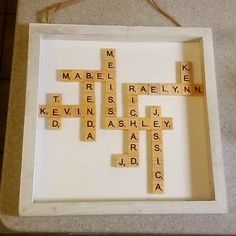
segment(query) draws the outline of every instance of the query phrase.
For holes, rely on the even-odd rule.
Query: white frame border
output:
[[[46,24],[30,24],[29,31],[28,65],[27,74],[26,102],[25,111],[24,129],[21,174],[19,209],[19,214],[24,216],[55,215],[88,215],[121,214],[196,214],[227,213],[227,202],[222,152],[217,93],[215,72],[213,42],[211,30],[207,28],[188,28],[150,27],[106,26],[72,25]],[[93,35],[97,37],[113,37],[118,39],[125,36],[127,39],[132,41],[136,38],[148,38],[163,41],[169,41],[180,42],[192,40],[198,40],[202,42],[205,75],[206,97],[206,104],[208,116],[209,136],[213,177],[213,182],[215,195],[215,199],[211,201],[173,201],[157,200],[135,201],[127,201],[69,202],[49,202],[45,203],[33,202],[33,189],[34,167],[36,131],[37,109],[37,101],[38,85],[40,37],[47,34],[55,35],[59,34],[64,36],[71,35],[86,37]]]

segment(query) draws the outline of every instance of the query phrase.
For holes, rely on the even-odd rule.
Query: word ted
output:
[[[144,131],[148,132],[149,150],[148,150],[149,185],[148,192],[153,193],[164,193],[164,169],[163,130],[173,130],[173,121],[171,117],[162,116],[160,106],[147,106],[147,114],[144,118],[139,116],[138,106],[139,97],[151,95],[164,96],[203,96],[204,90],[202,84],[194,84],[192,76],[192,64],[189,62],[183,62],[179,63],[180,69],[180,83],[124,83],[124,115],[119,117],[117,113],[116,63],[116,53],[115,49],[101,49],[101,70],[71,70],[65,69],[57,71],[57,81],[68,83],[80,83],[80,105],[73,105],[63,104],[62,99],[62,94],[53,93],[47,95],[47,105],[39,105],[39,117],[46,118],[46,128],[52,130],[60,130],[62,127],[61,119],[68,118],[80,118],[81,126],[81,131],[80,136],[82,141],[89,142],[96,142],[96,129],[97,125],[96,118],[96,98],[95,83],[101,82],[102,86],[102,128],[110,130],[123,130],[125,133],[124,152],[120,154],[112,154],[111,165],[114,167],[138,167],[140,155],[139,136],[139,131]]]

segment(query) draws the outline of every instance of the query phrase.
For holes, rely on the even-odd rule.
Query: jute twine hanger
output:
[[[41,11],[40,10],[40,15],[39,19],[41,23],[51,23],[52,16],[57,12],[62,9],[70,5],[73,5],[78,3],[82,0],[67,0],[62,2],[53,4],[53,5],[47,7]],[[175,26],[180,27],[182,26],[178,21],[171,16],[160,7],[155,0],[145,0],[152,6],[162,15],[167,19],[172,22]]]

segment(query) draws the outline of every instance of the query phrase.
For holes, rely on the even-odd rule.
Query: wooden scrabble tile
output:
[[[170,95],[171,93],[171,84],[167,83],[166,84],[162,83],[161,85],[160,83],[160,95]]]
[[[127,150],[128,156],[132,156],[139,157],[139,142],[128,142],[127,145]]]
[[[94,92],[90,93],[84,93],[82,97],[80,98],[82,98],[81,101],[82,99],[81,103],[83,104],[87,104],[85,105],[89,104],[92,105],[90,104],[95,104],[96,100],[95,102],[96,97]]]
[[[138,83],[138,94],[141,95],[148,95],[149,93],[149,84],[147,83]]]
[[[94,81],[97,82],[105,82],[105,78],[107,73],[105,71],[101,70],[96,70],[98,71],[94,71]]]
[[[104,71],[105,77],[104,75],[105,81],[105,82],[108,81],[115,80],[116,78],[116,71],[109,70],[111,71]]]
[[[170,84],[171,90],[170,95],[176,96],[180,96],[181,94],[182,89],[182,85],[180,84]]]
[[[96,72],[92,70],[85,70],[84,73],[84,80],[87,81],[94,81],[95,79]]]
[[[193,96],[203,96],[204,94],[204,88],[202,84],[195,84],[192,86]]]
[[[128,118],[129,122],[129,129],[131,130],[135,129],[133,130],[139,130],[139,118],[131,117]]]
[[[163,141],[163,137],[162,130],[150,130],[150,141],[153,142],[162,142]]]
[[[81,110],[83,115],[83,117],[88,117],[93,116],[91,117],[96,117],[96,105],[94,104],[86,104],[81,106]]]
[[[154,130],[158,130],[162,129],[162,118],[158,118],[154,117],[152,119],[151,117],[150,125],[150,129]]]
[[[160,181],[156,182],[157,181],[153,182],[152,191],[152,193],[158,194],[162,194],[164,191],[164,181]]]
[[[107,60],[102,60],[102,70],[106,70],[113,71],[114,70],[115,72],[116,66],[116,61],[111,59]]]
[[[91,81],[87,82],[87,81],[80,84],[81,88],[81,93],[82,93],[81,95],[82,97],[84,93],[91,93],[95,92],[95,83],[93,81],[89,82]]]
[[[62,94],[56,93],[52,93],[54,94],[47,94],[47,103],[51,105],[61,105],[62,101]]]
[[[156,168],[155,166],[163,166],[163,155],[154,155],[156,156],[152,156],[152,170],[153,168],[153,167]]]
[[[151,128],[151,118],[150,118],[144,117],[146,118],[139,118],[139,129],[142,130],[150,130]]]
[[[95,142],[96,140],[96,127],[81,127],[81,140],[85,142]]]
[[[125,109],[125,113],[127,117],[138,117],[138,104],[136,105],[132,105],[132,106],[128,104],[126,104]]]
[[[53,105],[50,109],[50,116],[53,117],[58,118],[62,116],[62,112],[61,107],[53,107]]]
[[[118,117],[117,120],[117,128],[122,130],[126,130],[129,129],[129,122],[128,118],[124,117]]]
[[[162,120],[162,129],[165,130],[172,130],[173,128],[173,118],[169,117],[163,117]]]
[[[83,129],[90,128],[95,128],[96,130],[96,119],[92,117],[88,118],[87,116],[86,118],[82,118],[81,121],[81,127],[85,128]]]
[[[161,107],[159,106],[149,106],[147,107],[148,111],[148,116],[152,118],[154,117],[158,117],[161,116]]]
[[[71,108],[71,114],[72,112],[71,116],[75,118],[82,117],[83,117],[83,111],[82,106],[78,105],[69,105]],[[66,115],[65,112],[66,114],[65,108],[63,114]],[[64,104],[63,109],[64,107],[66,108]],[[68,113],[68,110],[67,111]]]
[[[116,93],[116,81],[114,80],[108,80],[110,81],[107,80],[105,84],[105,92],[107,93],[111,93],[109,94],[113,93]]]
[[[126,103],[132,106],[133,105],[137,105],[138,103],[138,95],[128,95],[127,97],[126,95],[125,101]]]
[[[109,116],[107,117],[112,116],[114,117],[115,116],[116,118],[117,114],[117,105],[115,104],[106,104],[104,108],[104,116]]]
[[[101,49],[101,58],[104,60],[115,59],[116,55],[116,50],[113,48],[105,48]]]
[[[103,117],[103,128],[106,129],[112,130],[116,130],[118,126],[118,118],[116,117]]]
[[[182,89],[181,87],[182,91],[181,94],[185,96],[189,96],[193,95],[193,89],[191,85],[188,85],[182,84]]]
[[[127,142],[139,142],[139,130],[137,129],[128,129],[126,135],[127,133],[126,138],[127,136]]]
[[[127,157],[129,157],[125,154],[113,154],[111,160],[111,166],[116,167],[126,167],[127,161]]]
[[[161,142],[154,142],[156,143],[151,143],[151,147],[152,155],[153,156],[159,155],[157,156],[161,155],[159,156],[163,155],[163,143]]]
[[[84,78],[84,71],[82,70],[57,70],[57,81],[66,82],[83,82]]]
[[[52,118],[53,117],[49,118],[46,120],[46,128],[50,130],[60,130],[61,128],[61,118],[56,118],[54,117]]]
[[[116,104],[117,103],[116,98],[116,96],[117,98],[116,93],[105,93],[103,96],[104,102],[106,107],[106,104],[110,105],[111,104]]]
[[[181,62],[180,65],[180,74],[181,82],[182,84],[186,84],[187,82],[187,84],[192,83],[192,63],[190,62]]]
[[[125,89],[124,89],[126,94],[131,95],[138,95],[138,90],[139,86],[138,88],[138,83],[125,83],[124,85]]]
[[[150,83],[149,86],[149,95],[160,95],[160,84],[158,83]]]
[[[156,168],[156,167],[152,169],[152,176],[153,182],[157,181],[164,180],[164,171],[161,165],[159,168]]]
[[[126,159],[126,164],[127,162],[126,167],[138,167],[139,165],[139,158],[134,156],[129,157],[129,155]]]
[[[47,118],[51,116],[50,113],[50,106],[44,105],[39,105],[38,116],[38,117]]]

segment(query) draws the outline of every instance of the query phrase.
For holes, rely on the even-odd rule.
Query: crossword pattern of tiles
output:
[[[77,105],[64,105],[62,102],[62,94],[48,94],[47,101],[47,105],[39,105],[39,117],[46,118],[47,128],[53,130],[61,130],[61,119],[66,118],[80,118],[81,122],[81,140],[87,142],[92,142],[96,141],[96,103],[95,82],[102,82],[103,97],[102,100],[103,128],[111,130],[124,130],[126,139],[125,142],[124,153],[120,154],[113,154],[111,164],[114,167],[139,167],[139,131],[147,131],[149,135],[148,141],[150,147],[148,151],[148,163],[150,178],[148,191],[151,193],[163,193],[164,189],[163,142],[163,138],[162,134],[163,130],[173,130],[173,121],[171,117],[163,117],[161,113],[161,106],[147,106],[148,113],[146,117],[139,117],[138,102],[139,96],[157,95],[162,96],[203,96],[204,89],[202,84],[194,84],[192,76],[192,64],[189,62],[183,62],[179,63],[180,69],[180,83],[132,83],[124,84],[124,96],[125,100],[123,117],[118,117],[117,112],[116,68],[116,53],[115,49],[101,49],[101,70],[57,70],[57,80],[61,82],[76,83],[80,83],[80,98],[81,104]]]

